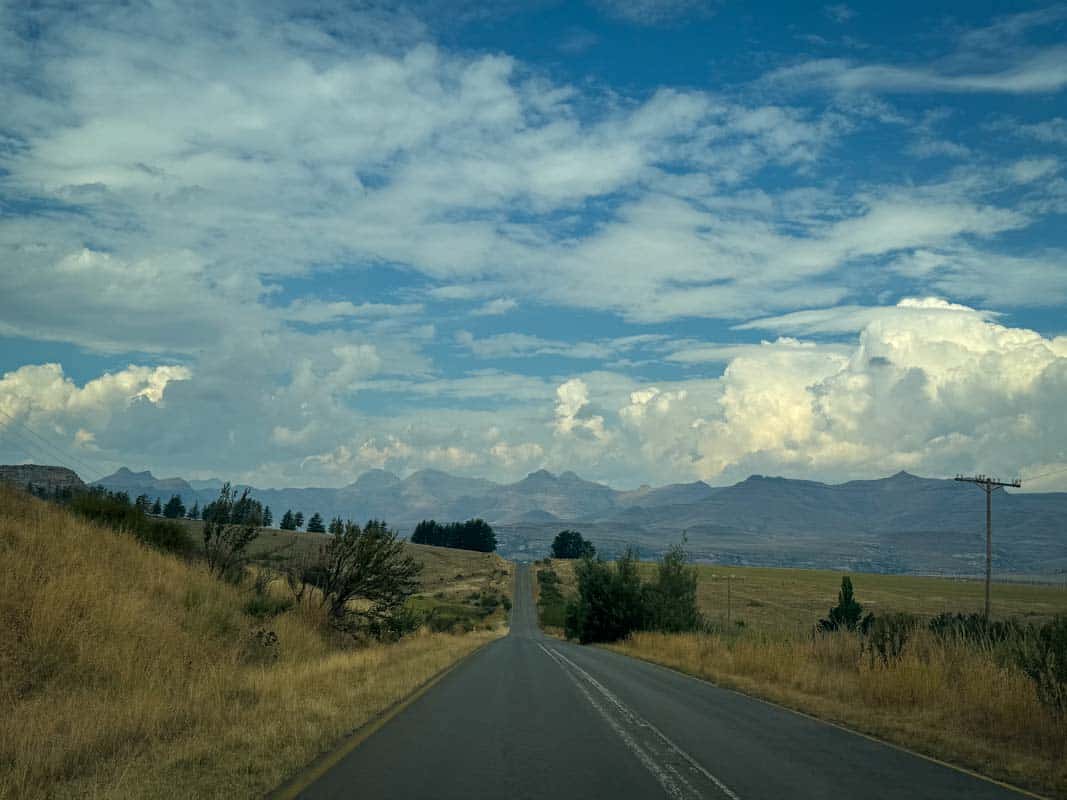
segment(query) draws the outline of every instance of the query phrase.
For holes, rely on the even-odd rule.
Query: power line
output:
[[[101,477],[106,474],[84,460],[74,455],[50,441],[10,414],[0,408],[0,414],[14,424],[31,435],[45,447],[47,452],[51,454],[48,458],[58,458],[60,464],[66,466],[73,464],[86,471],[86,476],[90,479],[94,476]]]
[[[1031,482],[1036,481],[1044,478],[1061,474],[1067,473],[1067,467],[1055,470],[1034,476],[1026,476],[1026,481]]]
[[[991,500],[993,492],[1002,487],[1021,488],[1022,484],[1020,478],[1005,482],[983,475],[970,476],[956,475],[955,481],[974,483],[986,493],[986,570],[985,593],[985,617],[988,622],[990,617],[991,605],[992,535],[991,514]]]

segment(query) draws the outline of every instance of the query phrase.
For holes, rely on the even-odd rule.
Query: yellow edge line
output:
[[[1038,794],[1031,791],[923,753],[850,727],[832,720],[825,719],[787,705],[717,683],[708,679],[665,665],[642,656],[623,653],[604,647],[604,649],[622,656],[633,658],[684,677],[704,683],[717,689],[735,694],[835,728],[842,731],[894,749],[1019,794],[1037,800],[1052,800],[1047,796]]]
[[[482,643],[469,653],[429,678],[411,693],[376,714],[372,718],[345,737],[341,744],[317,758],[297,775],[266,795],[269,800],[295,800],[300,794],[333,768],[365,741],[400,713],[424,695],[445,677],[489,645],[505,637],[499,637]]]

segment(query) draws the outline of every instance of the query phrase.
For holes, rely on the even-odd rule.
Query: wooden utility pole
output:
[[[991,571],[992,553],[991,500],[992,494],[996,489],[1006,487],[1021,488],[1021,480],[1017,479],[1005,482],[983,475],[969,476],[957,475],[955,481],[974,483],[986,493],[986,568],[985,591],[985,619],[989,621],[991,610]]]

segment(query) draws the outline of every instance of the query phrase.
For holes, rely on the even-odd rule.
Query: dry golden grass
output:
[[[698,565],[698,603],[703,613],[711,619],[726,619],[729,589],[732,620],[742,619],[749,628],[779,632],[805,632],[835,604],[843,573],[839,571]],[[867,610],[877,614],[897,611],[932,617],[943,612],[958,613],[981,612],[984,602],[984,584],[981,580],[861,573],[850,573],[857,597]],[[992,588],[992,611],[996,617],[1016,616],[1028,621],[1041,622],[1054,615],[1067,613],[1067,583],[1036,584],[995,582]],[[655,568],[649,564],[643,566],[647,571]]]
[[[999,666],[991,653],[941,641],[923,631],[910,641],[901,659],[886,666],[861,654],[857,637],[847,634],[796,638],[775,634],[749,632],[737,635],[636,633],[628,640],[608,647],[621,653],[649,660],[827,719],[1011,783],[1067,797],[1067,725],[1042,706],[1029,679],[1017,669]]]
[[[464,636],[421,634],[393,644],[346,650],[326,632],[317,608],[309,604],[259,624],[242,612],[249,591],[219,582],[200,567],[142,547],[133,539],[75,519],[61,509],[0,486],[0,655],[0,798],[254,797],[262,795],[368,719],[502,631],[486,631]],[[268,627],[278,636],[277,648],[258,644],[253,632]]]

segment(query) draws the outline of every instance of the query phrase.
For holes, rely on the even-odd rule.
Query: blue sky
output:
[[[935,476],[976,469],[1022,476],[1033,489],[1067,489],[1067,224],[1067,4],[747,4],[688,0],[492,3],[488,4],[150,3],[35,8],[21,2],[0,4],[0,460],[23,461],[59,454],[92,478],[123,465],[190,477],[222,476],[267,485],[344,485],[368,468],[436,468],[506,480],[546,466],[623,486],[700,479],[723,484],[755,472],[834,480],[906,470]]]

